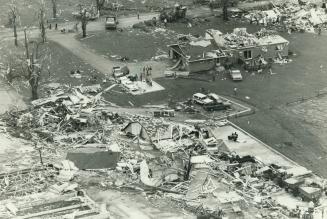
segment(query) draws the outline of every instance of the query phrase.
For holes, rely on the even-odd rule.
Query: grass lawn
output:
[[[327,36],[321,35],[321,36],[305,33],[290,34],[280,33],[291,42],[290,46],[290,50],[294,52],[297,56],[291,57],[294,61],[286,65],[281,65],[275,64],[271,70],[277,74],[271,75],[267,73],[252,75],[243,71],[244,81],[237,83],[233,82],[225,75],[220,76],[215,82],[207,82],[196,80],[188,80],[180,79],[174,80],[162,78],[155,80],[167,90],[160,92],[137,97],[127,97],[136,105],[140,105],[150,103],[162,103],[167,101],[171,95],[177,100],[182,100],[188,98],[202,87],[222,95],[229,96],[233,96],[233,88],[238,87],[238,95],[234,97],[251,105],[256,109],[256,113],[250,116],[233,119],[234,122],[257,137],[292,159],[323,176],[327,177],[327,170],[322,167],[327,165],[327,159],[317,159],[325,156],[327,142],[323,141],[324,136],[320,136],[315,132],[308,128],[308,124],[302,124],[303,118],[299,115],[291,115],[285,108],[286,102],[291,102],[302,96],[312,96],[319,90],[326,88],[327,80],[327,67],[326,63],[327,51]],[[188,29],[185,24],[171,24],[170,27],[174,30],[179,30],[184,33],[202,34],[202,31],[208,28],[214,28],[224,31],[231,31],[235,27],[244,27],[243,23],[230,22],[234,24],[228,27],[217,19],[216,23],[212,22],[208,22],[206,26],[194,26]],[[252,25],[250,32],[255,31],[258,27]],[[184,27],[184,29],[176,26]]]
[[[108,57],[112,59],[119,57],[128,57],[130,62],[135,60],[140,61],[150,60],[153,57],[167,51],[167,45],[175,41],[175,34],[169,31],[167,32],[157,32],[153,31],[148,33],[138,29],[128,29],[121,32],[115,31],[111,31],[91,33],[96,35],[86,39],[81,40],[82,43],[86,44],[89,48],[93,50],[97,53]]]

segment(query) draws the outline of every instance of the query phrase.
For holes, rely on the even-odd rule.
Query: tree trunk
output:
[[[29,54],[28,39],[27,38],[26,27],[24,30],[24,40],[25,48],[26,58],[29,59],[29,57],[30,59]]]
[[[228,21],[228,0],[223,0],[223,19],[224,21]]]
[[[85,38],[87,36],[86,31],[86,22],[82,22],[82,37]]]
[[[32,96],[32,100],[37,100],[38,98],[38,86],[34,86],[33,84],[33,86],[31,85]]]
[[[82,36],[84,39],[87,35],[86,32],[88,20],[87,16],[87,12],[85,8],[82,12],[81,10],[81,22],[82,32]]]
[[[45,43],[46,41],[46,34],[45,25],[45,21],[44,19],[45,15],[44,8],[43,8],[41,9],[40,10],[40,16],[39,14],[40,18],[39,17],[40,21],[40,27],[42,42]]]
[[[52,4],[53,8],[52,7],[53,11],[53,18],[57,18],[57,0],[52,0]]]
[[[18,45],[18,39],[17,32],[16,19],[15,14],[13,18],[13,23],[14,37],[14,41],[16,48]]]
[[[98,11],[101,12],[99,11],[103,8],[105,1],[103,0],[96,0],[96,6]]]

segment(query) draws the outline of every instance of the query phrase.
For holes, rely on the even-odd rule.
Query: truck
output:
[[[113,66],[112,73],[112,74],[114,78],[119,78],[124,76],[129,75],[130,72],[127,66],[119,67],[121,66],[115,66],[114,68]]]
[[[207,104],[204,104],[203,107],[206,111],[210,111],[223,110],[230,109],[231,107],[231,103],[228,101],[223,101],[217,94],[213,93],[209,93],[207,96],[208,98],[212,100],[213,101]]]
[[[187,8],[186,7],[179,4],[174,4],[176,5],[172,8],[164,8],[160,13],[159,18],[161,21],[165,21],[165,20],[169,23],[175,22],[186,17]]]
[[[207,111],[213,111],[222,110],[226,110],[231,108],[231,104],[228,102],[223,102],[217,103],[219,102],[214,102],[212,103],[203,105],[203,109]]]
[[[207,95],[201,93],[197,93],[193,95],[193,102],[200,105],[204,105],[208,104],[213,103],[213,100],[207,97]]]
[[[105,22],[105,28],[109,30],[111,30],[109,29],[113,30],[117,29],[117,23],[118,25],[117,17],[115,16],[107,16]]]
[[[240,71],[241,70],[230,70],[230,75],[233,81],[242,81],[243,79],[242,75]]]

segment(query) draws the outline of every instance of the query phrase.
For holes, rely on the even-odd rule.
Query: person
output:
[[[138,10],[137,15],[138,21],[140,19],[140,15]]]
[[[318,30],[318,35],[321,35],[322,31],[322,29],[319,25]]]
[[[213,75],[211,76],[213,76],[212,80],[215,81],[216,81],[216,74],[214,72]]]
[[[164,21],[164,26],[167,27],[167,18],[165,18]]]
[[[56,22],[55,26],[55,30],[58,30],[58,24]]]
[[[149,75],[153,74],[152,73],[152,66],[149,66]]]
[[[234,92],[235,97],[237,94],[237,88],[235,86],[233,90]]]

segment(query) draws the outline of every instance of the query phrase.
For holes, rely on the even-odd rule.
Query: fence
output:
[[[303,96],[299,97],[293,101],[287,102],[286,103],[287,106],[291,105],[300,104],[305,102],[308,101],[321,97],[325,96],[327,94],[327,90],[318,90],[316,94],[312,96],[305,97]]]

